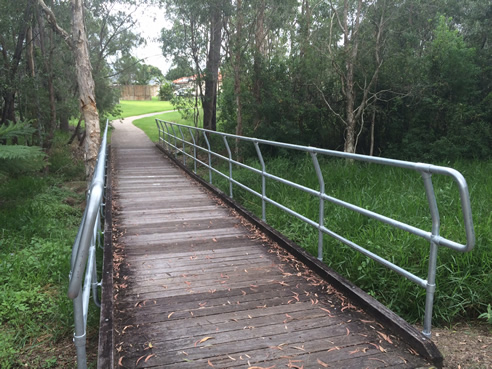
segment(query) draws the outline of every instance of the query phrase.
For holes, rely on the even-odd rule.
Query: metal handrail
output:
[[[322,262],[323,252],[323,234],[328,235],[403,276],[426,290],[426,296],[423,334],[430,338],[433,305],[435,289],[437,254],[439,245],[461,252],[471,251],[475,244],[475,238],[468,187],[464,176],[454,169],[441,166],[347,153],[336,151],[240,136],[188,126],[156,119],[160,142],[167,151],[174,151],[175,158],[180,152],[184,162],[186,157],[193,159],[195,174],[197,162],[209,169],[209,181],[212,185],[212,173],[216,173],[229,181],[229,197],[233,197],[233,184],[234,184],[262,199],[262,219],[266,221],[266,203],[272,204],[295,217],[318,229],[318,259]],[[413,170],[421,174],[423,181],[432,222],[431,230],[425,230],[344,201],[326,194],[324,181],[317,155],[341,158]],[[430,242],[430,249],[427,279],[421,278],[327,228],[324,224],[324,202],[327,201],[420,237]],[[316,190],[285,179],[267,172],[259,144],[310,153],[320,187]],[[466,243],[462,244],[446,238],[440,235],[440,218],[431,175],[434,174],[450,176],[456,183],[459,191],[466,238]],[[266,193],[266,177],[298,189],[319,198],[319,218],[316,222],[268,197]],[[227,138],[254,144],[261,170],[232,159]],[[232,164],[259,174],[262,179],[262,189],[260,193],[233,178]],[[227,151],[227,157],[212,150],[209,137],[214,136],[221,136]],[[230,163],[228,176],[212,166],[212,156]],[[208,162],[201,161],[196,154],[198,150],[208,154]],[[207,146],[199,146],[197,138],[201,133]],[[192,143],[184,137],[182,127],[190,133]],[[186,152],[186,145],[193,148],[193,154]],[[174,128],[178,127],[179,137]]]
[[[77,355],[77,369],[87,369],[86,346],[86,330],[88,309],[91,292],[95,304],[100,308],[100,302],[97,288],[101,285],[97,280],[96,251],[96,245],[102,246],[100,235],[102,231],[101,216],[104,212],[104,196],[106,179],[107,133],[109,124],[107,123],[103,136],[93,177],[88,191],[85,211],[72,249],[71,268],[69,279],[68,297],[73,300],[75,330],[74,339]],[[82,287],[83,278],[84,282]]]

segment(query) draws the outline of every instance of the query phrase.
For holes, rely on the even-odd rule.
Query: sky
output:
[[[138,49],[134,50],[133,55],[140,59],[146,59],[143,63],[157,67],[161,70],[163,74],[166,74],[171,64],[171,60],[167,60],[162,54],[160,44],[157,40],[160,36],[161,29],[166,26],[164,9],[160,9],[156,6],[148,6],[144,7],[140,7],[133,15],[138,19],[138,28],[134,30],[147,40],[147,45],[139,47]]]

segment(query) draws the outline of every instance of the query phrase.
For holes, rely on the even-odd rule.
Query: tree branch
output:
[[[44,13],[49,24],[52,26],[53,30],[61,36],[69,47],[70,49],[74,49],[74,44],[72,39],[69,33],[68,33],[62,28],[57,24],[56,18],[54,14],[50,8],[45,4],[43,0],[38,0],[38,4],[41,8]]]

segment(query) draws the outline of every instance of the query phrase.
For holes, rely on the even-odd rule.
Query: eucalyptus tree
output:
[[[167,12],[174,22],[171,29],[163,29],[161,33],[162,51],[165,56],[172,56],[176,61],[180,58],[185,58],[193,62],[199,95],[203,108],[203,126],[208,129],[216,130],[216,120],[218,81],[219,68],[222,57],[222,35],[224,19],[230,12],[230,3],[226,0],[210,0],[202,2],[191,0],[162,0],[166,5]],[[203,90],[202,79],[205,85]]]
[[[198,100],[199,98],[203,105],[204,93],[202,85],[203,65],[203,60],[206,60],[208,39],[208,28],[205,16],[205,3],[188,0],[183,1],[173,0],[161,0],[166,6],[166,12],[167,16],[172,22],[172,29],[163,28],[161,31],[162,52],[164,56],[173,58],[175,64],[192,64],[197,83],[197,92],[195,95],[195,115],[194,119],[196,124],[198,120]]]
[[[100,139],[99,115],[96,105],[95,89],[93,77],[88,44],[84,22],[83,0],[71,0],[72,12],[72,28],[70,34],[58,25],[55,15],[51,9],[47,7],[43,0],[37,0],[39,4],[46,16],[47,20],[53,28],[64,40],[73,52],[76,66],[76,74],[79,94],[80,108],[83,114],[86,128],[85,143],[85,158],[86,176],[91,179],[96,164]]]

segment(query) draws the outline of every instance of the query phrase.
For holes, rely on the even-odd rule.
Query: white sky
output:
[[[158,67],[165,75],[171,64],[171,60],[167,60],[162,54],[160,43],[155,39],[159,39],[162,28],[166,26],[165,15],[165,11],[156,6],[142,6],[133,14],[138,20],[137,29],[134,29],[135,32],[139,32],[147,41],[147,46],[142,46],[132,52],[134,56],[140,59],[145,59],[144,63]]]

